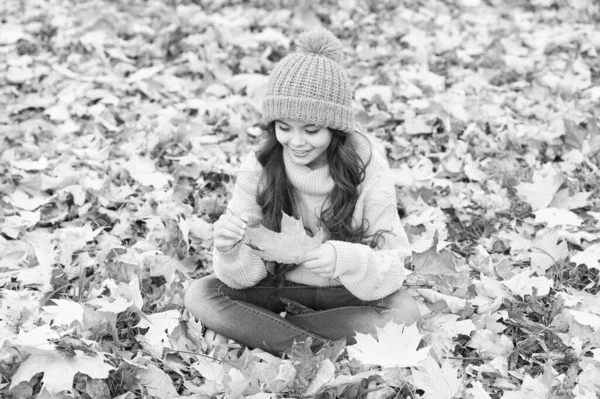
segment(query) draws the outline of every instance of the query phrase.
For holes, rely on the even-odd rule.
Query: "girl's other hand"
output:
[[[334,275],[337,258],[335,247],[332,244],[325,242],[315,249],[307,252],[300,256],[297,262],[298,264],[303,266],[309,270],[314,274],[323,277],[330,278]]]
[[[244,213],[239,217],[224,212],[220,217],[217,222],[214,223],[213,235],[215,248],[221,252],[226,252],[232,249],[242,240],[246,232],[248,220],[248,216]]]

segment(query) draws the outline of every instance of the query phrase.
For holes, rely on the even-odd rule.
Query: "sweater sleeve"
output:
[[[235,247],[225,253],[214,248],[213,253],[213,265],[215,276],[231,288],[240,289],[253,286],[266,277],[267,271],[264,261],[252,253],[249,247],[245,244],[248,238],[244,237]],[[253,153],[242,162],[239,170],[236,174],[236,180],[231,199],[228,204],[227,211],[239,216],[244,212],[248,213],[251,221],[262,219],[262,211],[256,200],[259,182],[262,170]]]
[[[337,277],[344,286],[357,297],[364,300],[375,300],[388,296],[400,288],[405,278],[404,267],[404,260],[411,254],[408,238],[400,221],[396,205],[396,193],[392,175],[390,169],[385,160],[381,159],[370,177],[371,181],[366,184],[364,188],[363,216],[367,225],[367,235],[372,235],[378,232],[382,233],[375,249],[363,244],[351,243],[340,241],[329,241],[336,249],[337,259],[334,277]]]

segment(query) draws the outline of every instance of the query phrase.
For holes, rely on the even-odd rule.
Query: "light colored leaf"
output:
[[[472,387],[470,388],[465,389],[464,393],[466,394],[465,399],[492,399],[489,395],[485,390],[481,382],[477,381],[473,381],[475,382],[472,382]]]
[[[56,306],[44,306],[43,309],[46,316],[50,318],[55,326],[65,325],[70,326],[73,321],[77,321],[83,326],[83,321],[84,309],[81,304],[70,300],[56,299],[52,299]]]
[[[29,211],[34,211],[44,205],[52,201],[52,197],[48,196],[34,194],[30,195],[21,190],[17,190],[9,196],[10,201],[16,208],[23,209]]]
[[[584,312],[571,309],[569,311],[575,320],[579,323],[583,325],[589,326],[595,330],[600,330],[600,316],[598,316],[588,312]]]
[[[430,347],[425,347],[417,350],[420,342],[423,337],[419,332],[415,323],[409,326],[400,325],[390,321],[382,328],[377,327],[377,340],[372,335],[366,334],[356,333],[356,344],[347,347],[349,356],[358,360],[365,364],[376,365],[383,367],[408,367],[415,366],[427,358]]]
[[[139,368],[136,374],[140,385],[147,389],[149,394],[160,398],[169,399],[179,398],[179,397],[171,379],[167,374],[155,365],[150,363],[146,367],[146,369]]]
[[[581,264],[585,264],[590,269],[594,268],[600,270],[600,243],[596,243],[584,249],[583,251],[576,254],[570,258],[570,261],[577,265]]]
[[[87,302],[88,303],[98,307],[98,311],[104,312],[115,313],[119,313],[123,312],[135,303],[131,300],[128,300],[120,296],[113,298],[109,297],[105,297],[95,298]]]
[[[437,243],[434,237],[434,245],[425,252],[413,254],[412,261],[414,268],[414,272],[418,274],[429,275],[441,275],[446,274],[455,275],[459,275],[466,271],[464,267],[464,261],[461,265],[461,260],[448,250],[444,249],[438,252],[436,249]]]
[[[42,380],[43,387],[51,394],[55,395],[63,391],[71,391],[75,374],[79,372],[87,375],[93,378],[103,379],[108,377],[109,371],[115,368],[105,362],[106,359],[104,354],[99,352],[97,356],[90,356],[79,350],[75,350],[75,356],[70,356],[54,350],[41,354],[32,355],[20,365],[17,371],[12,378],[11,387],[15,386],[22,381],[29,381],[36,373],[44,373]]]
[[[569,195],[568,187],[556,193],[548,207],[553,207],[558,209],[562,209],[569,210],[581,208],[588,206],[590,203],[589,199],[592,193],[588,192],[580,192],[573,195]]]
[[[536,211],[548,207],[557,192],[563,181],[562,177],[551,167],[547,167],[542,170],[535,170],[532,183],[521,183],[515,187],[517,191],[517,195],[524,201],[530,204],[533,211]]]
[[[393,95],[391,87],[383,85],[371,85],[364,87],[362,87],[356,90],[354,96],[357,101],[366,100],[373,103],[377,96],[389,107],[392,100],[392,95]]]
[[[543,276],[531,277],[533,270],[525,270],[517,274],[510,279],[503,282],[511,291],[513,294],[523,296],[528,295],[532,295],[534,286],[537,290],[537,296],[542,297],[548,295],[550,289],[553,285],[553,281]]]
[[[468,304],[467,300],[453,296],[440,293],[440,292],[430,289],[417,289],[416,291],[422,296],[430,303],[435,303],[439,301],[443,301],[448,307],[452,312],[458,312],[465,308]]]
[[[54,347],[49,342],[49,340],[57,339],[58,335],[56,331],[52,330],[49,324],[45,324],[35,327],[28,331],[21,330],[16,337],[12,338],[11,341],[14,345],[24,346],[25,347],[30,346],[41,350],[50,351]]]
[[[142,342],[146,344],[145,346],[155,357],[162,358],[164,348],[172,348],[170,340],[170,336],[173,331],[179,324],[180,313],[176,310],[169,310],[169,311],[148,315],[147,318],[142,318],[136,327],[141,328],[148,328],[148,331],[143,335],[138,335],[137,338]]]
[[[514,346],[510,338],[502,334],[498,335],[491,331],[486,329],[477,329],[471,339],[467,344],[468,347],[475,348],[481,356],[492,358],[503,357],[508,356],[513,350]]]
[[[457,343],[452,340],[460,334],[469,336],[476,328],[471,320],[465,320],[457,321],[460,316],[453,314],[444,313],[446,314],[435,314],[424,320],[423,329],[431,332],[427,340],[439,356],[443,356],[453,350]]]
[[[128,82],[133,83],[148,79],[152,77],[163,70],[166,67],[163,65],[155,65],[155,66],[144,68],[139,69],[128,77]]]
[[[13,44],[17,43],[19,39],[23,39],[28,37],[30,35],[27,35],[20,24],[10,23],[4,23],[0,25],[0,45],[6,45]]]
[[[544,208],[546,209],[541,209],[534,212],[535,218],[534,224],[546,224],[550,228],[557,226],[571,226],[580,227],[583,221],[577,214],[568,210],[553,208]]]
[[[314,379],[313,379],[304,393],[304,395],[310,396],[315,394],[319,389],[328,383],[334,378],[336,369],[334,364],[328,359],[324,359],[319,366],[317,373]]]
[[[530,256],[532,269],[539,275],[544,275],[547,269],[548,269],[553,265],[565,259],[569,254],[567,243],[564,240],[559,242],[560,228],[553,228],[553,229],[540,231],[532,243]]]
[[[578,377],[578,381],[581,387],[586,390],[595,393],[596,395],[600,395],[600,367],[594,367],[584,370]]]
[[[225,383],[225,390],[227,398],[235,399],[240,398],[250,383],[250,379],[246,376],[239,370],[233,367],[228,373],[229,379]]]
[[[167,186],[172,179],[172,176],[162,172],[157,171],[154,162],[148,158],[143,158],[138,156],[134,156],[130,160],[123,164],[123,167],[130,173],[131,177],[144,186],[153,187],[157,189]]]
[[[514,392],[505,392],[502,398],[515,399],[527,399],[533,397],[543,399],[549,399],[549,390],[540,379],[540,377],[535,378],[535,379],[528,375],[525,375],[520,391]]]
[[[440,368],[438,364],[431,356],[423,362],[421,366],[413,370],[413,379],[416,387],[425,391],[422,399],[451,399],[459,393],[462,383],[458,376],[457,370],[453,368],[449,362],[445,361]]]
[[[267,229],[261,225],[257,228],[248,228],[246,235],[248,240],[246,244],[250,246],[255,254],[265,260],[286,263],[295,263],[299,256],[307,252],[320,246],[323,240],[323,232],[320,228],[313,237],[309,237],[306,233],[301,220],[298,220],[283,213],[281,224],[281,234]]]

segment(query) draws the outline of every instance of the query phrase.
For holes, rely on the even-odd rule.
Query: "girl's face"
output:
[[[327,156],[326,152],[333,136],[332,132],[327,128],[290,120],[277,120],[275,123],[275,131],[277,140],[289,154],[297,164],[304,165],[312,169],[317,169],[327,164]]]

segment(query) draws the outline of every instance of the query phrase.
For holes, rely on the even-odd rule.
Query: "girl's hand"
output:
[[[332,244],[325,242],[317,248],[306,253],[300,256],[297,262],[300,265],[304,266],[314,274],[323,277],[329,278],[333,277],[335,271],[337,256],[335,248]]]
[[[220,217],[217,222],[214,223],[213,238],[214,236],[214,244],[217,250],[221,252],[226,252],[230,250],[242,240],[246,232],[248,220],[247,215],[243,213],[239,218],[231,214],[224,213]]]

